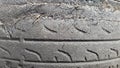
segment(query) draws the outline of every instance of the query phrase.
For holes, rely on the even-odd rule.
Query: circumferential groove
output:
[[[84,39],[86,40],[80,39],[43,39],[29,38],[23,38],[21,39],[27,42],[32,41],[40,42],[41,41],[54,42],[110,42],[113,41],[111,42],[120,41],[119,37],[118,39]],[[20,38],[13,38],[15,37],[10,38],[4,37],[0,37],[0,40],[5,40],[16,41],[20,41]]]

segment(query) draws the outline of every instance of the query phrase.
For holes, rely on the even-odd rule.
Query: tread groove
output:
[[[44,25],[45,28],[49,31],[53,33],[57,33],[57,31],[51,29]]]
[[[109,34],[112,33],[110,31],[102,27],[103,31],[104,31]]]
[[[28,0],[17,0],[19,1],[13,0],[9,1],[11,0],[3,1],[5,0],[0,0],[0,9],[0,19],[2,23],[1,22],[0,29],[0,54],[0,68],[40,68],[38,67],[47,68],[119,68],[120,58],[119,52],[120,46],[119,48],[120,40],[120,26],[119,21],[120,15],[120,4],[118,0]]]
[[[96,55],[98,59],[99,61],[100,59],[99,54],[94,51],[87,49],[87,51]]]
[[[37,55],[39,59],[40,62],[42,59],[41,55],[37,52],[33,50],[26,48],[24,49],[29,52]]]
[[[87,32],[74,26],[76,30],[83,33],[87,33]]]
[[[58,53],[59,52],[68,56],[71,62],[73,61],[72,58],[72,57],[69,53],[62,50],[58,49]]]
[[[59,62],[57,56],[54,57],[56,62],[58,63]]]
[[[33,39],[29,38],[23,38],[25,42],[26,41],[41,41],[54,42],[107,42],[116,41],[120,41],[119,37],[118,39],[88,39],[90,40],[86,39],[85,40],[77,39],[71,39],[73,40],[69,39],[37,39],[31,38]],[[19,38],[10,38],[4,37],[0,37],[0,40],[5,40],[18,41],[21,39]]]
[[[87,61],[88,61],[86,56],[84,57],[86,62]]]
[[[117,56],[119,56],[119,51],[115,49],[111,48],[110,49],[115,52],[116,52]]]
[[[0,50],[1,49],[4,51],[10,56],[12,54],[5,48],[0,46]]]

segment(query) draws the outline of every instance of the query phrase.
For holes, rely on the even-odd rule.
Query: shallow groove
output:
[[[119,51],[115,49],[111,48],[109,48],[117,54],[117,56],[119,56]]]
[[[41,55],[37,52],[36,51],[25,48],[25,50],[29,52],[37,55],[39,59],[40,62],[42,59]]]
[[[58,59],[56,55],[54,58],[57,63],[58,61]]]
[[[99,60],[100,60],[99,55],[99,54],[91,50],[87,49],[87,51],[96,55],[98,59]]]
[[[10,56],[11,55],[9,51],[5,48],[0,46],[0,50],[1,49],[5,52]]]
[[[78,31],[83,33],[87,33],[87,32],[83,30],[78,28],[75,26],[74,26],[77,31],[78,29]]]
[[[104,28],[102,28],[103,30],[104,31],[109,34],[112,33],[110,31]]]
[[[51,29],[44,25],[45,28],[49,31],[53,33],[57,33],[57,31]]]
[[[71,55],[69,53],[62,50],[58,50],[58,52],[59,52],[66,55],[67,57],[68,55],[68,59],[69,58],[71,62],[73,61]]]
[[[86,56],[84,57],[85,61],[88,61]]]
[[[117,63],[117,68],[119,68],[119,65]]]

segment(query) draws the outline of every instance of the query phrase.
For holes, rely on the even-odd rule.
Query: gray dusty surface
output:
[[[0,68],[120,68],[120,46],[119,48],[120,40],[120,1],[118,0],[0,0]]]

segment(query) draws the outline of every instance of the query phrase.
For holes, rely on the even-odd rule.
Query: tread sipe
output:
[[[120,1],[118,0],[0,0],[0,68],[120,68]]]

